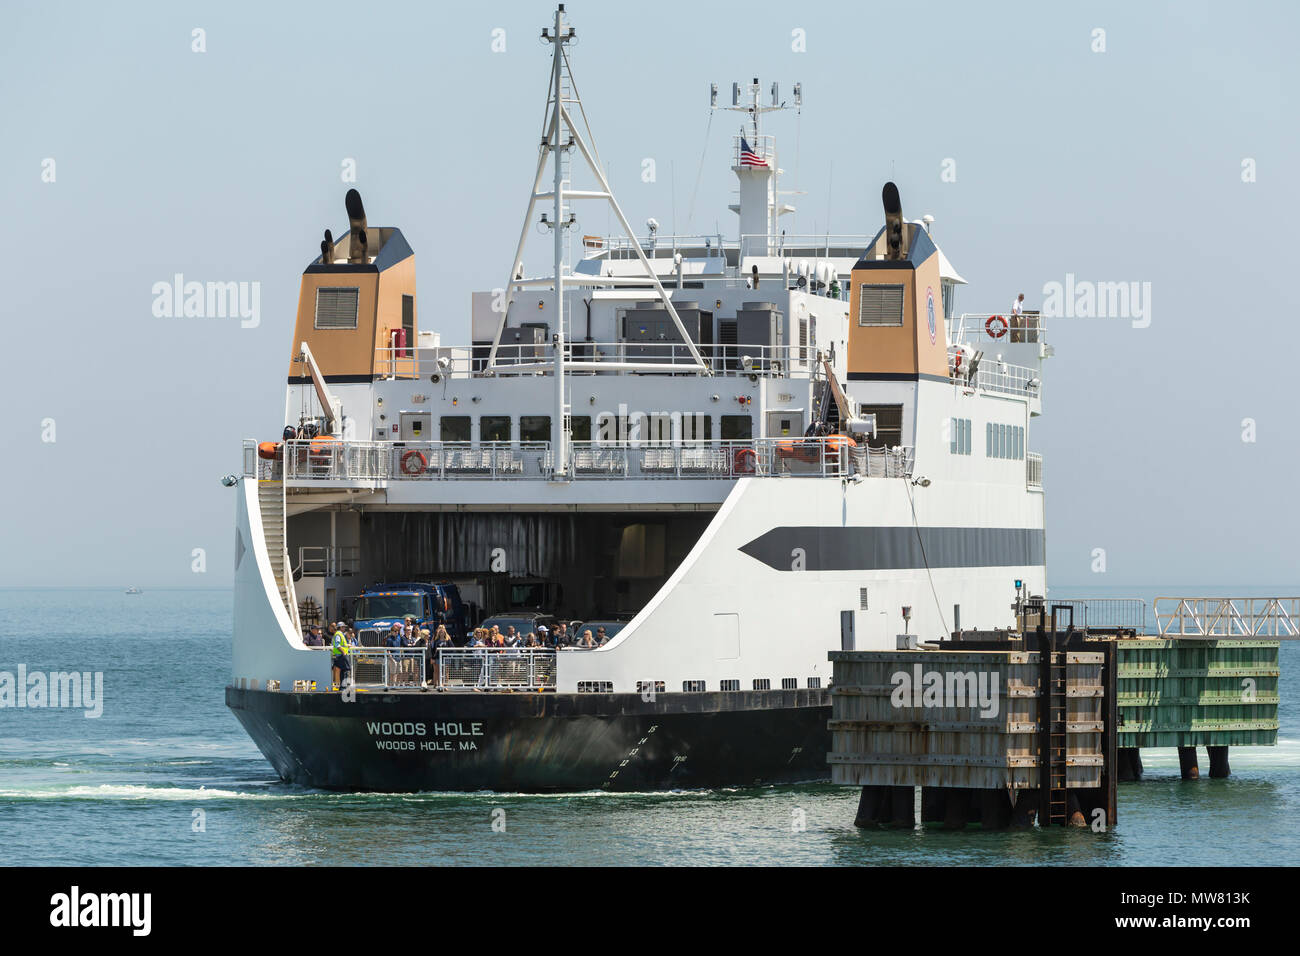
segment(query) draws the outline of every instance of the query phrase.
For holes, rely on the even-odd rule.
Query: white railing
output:
[[[298,561],[294,571],[305,576],[334,576],[355,574],[359,571],[360,557],[360,548],[356,546],[299,546],[298,551]]]
[[[966,313],[948,318],[948,329],[950,344],[964,343],[986,350],[999,344],[1030,344],[1045,343],[1046,322],[1043,316],[1036,312],[1025,312],[1020,317],[1003,311],[1002,313]]]
[[[1300,598],[1189,598],[1161,597],[1155,599],[1155,613],[1160,637],[1220,639],[1241,638],[1300,638]]]
[[[1026,479],[1028,487],[1042,489],[1043,468],[1041,455],[1036,453],[1026,453]]]
[[[912,475],[914,449],[850,447],[842,437],[804,437],[709,441],[638,440],[634,435],[629,441],[572,441],[564,467],[555,471],[549,442],[519,443],[293,441],[284,443],[278,461],[258,460],[254,441],[245,440],[245,466],[258,476],[264,470],[290,481],[385,481],[483,479],[499,480],[610,479],[734,479],[742,477],[906,477]],[[299,554],[299,567],[305,569],[310,554],[314,569],[331,558],[322,552],[304,547]],[[340,568],[350,567],[354,558],[342,553],[335,556]]]
[[[846,474],[851,467],[847,448],[841,448],[836,441],[822,438],[793,438],[725,441],[715,444],[704,442],[674,444],[613,444],[601,441],[572,443],[568,473],[573,479],[612,478],[717,478],[730,479],[749,476],[838,476]]]
[[[723,258],[727,248],[735,249],[735,243],[726,243],[720,234],[656,234],[652,237],[630,239],[624,236],[594,236],[584,240],[584,251],[587,255],[607,253],[610,260],[639,260],[634,249],[639,246],[648,257],[666,257],[678,250],[689,250],[701,257]]]
[[[967,387],[1031,398],[1041,398],[1041,381],[1036,371],[1029,367],[1000,362],[986,353],[977,366],[973,377],[970,372],[970,363],[964,352],[956,346],[949,346],[948,353],[949,372],[955,382]]]
[[[438,648],[438,686],[445,689],[518,690],[552,688],[556,687],[556,650],[547,648],[507,648],[468,647],[466,648]]]
[[[513,445],[509,442],[485,442],[476,444],[465,442],[408,442],[391,444],[387,464],[389,478],[397,480],[462,478],[486,478],[497,480],[535,478],[545,479],[553,475],[553,465],[549,442],[529,442]]]
[[[1034,369],[1026,367],[994,362],[990,364],[987,354],[973,377],[968,380],[975,388],[990,391],[1032,398],[1041,398],[1041,383]]]
[[[775,256],[779,257],[796,256],[813,260],[817,257],[832,258],[861,257],[875,236],[857,234],[821,235],[789,235],[771,236],[764,234],[747,234],[740,237],[739,248],[741,259],[752,256]],[[849,275],[840,276],[840,287],[847,289]],[[817,265],[814,260],[809,265]]]
[[[496,365],[488,373],[486,348],[477,357],[468,348],[376,349],[376,379],[425,379],[434,384],[444,378],[496,377],[551,374],[549,366],[553,361],[553,348],[548,344],[502,344],[498,347]],[[689,346],[683,343],[626,341],[622,342],[567,342],[564,354],[567,363],[598,363],[608,368],[575,368],[571,374],[664,373],[677,369],[687,374],[697,367]],[[696,344],[696,348],[713,374],[723,376],[789,377],[791,373],[808,372],[817,355],[812,346],[784,345]]]
[[[757,136],[750,134],[743,137],[753,153],[772,167],[775,163],[775,136],[767,134],[761,134]],[[736,135],[732,137],[733,147],[733,166],[741,166],[741,135]]]
[[[348,653],[352,681],[357,686],[377,686],[386,688],[419,687],[424,686],[427,649],[423,647],[352,647]]]

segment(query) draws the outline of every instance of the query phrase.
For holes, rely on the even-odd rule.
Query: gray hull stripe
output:
[[[925,527],[918,529],[907,527],[774,527],[739,550],[777,570],[823,571],[913,569],[936,568],[1017,567],[1044,565],[1044,533],[1043,529]]]

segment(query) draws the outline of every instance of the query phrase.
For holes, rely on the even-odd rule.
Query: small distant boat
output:
[[[124,593],[129,595],[133,595],[142,594],[142,589],[132,586],[126,589]]]

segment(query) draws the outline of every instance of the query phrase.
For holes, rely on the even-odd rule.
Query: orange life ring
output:
[[[426,457],[420,451],[412,449],[404,453],[400,460],[400,467],[402,472],[407,475],[412,476],[418,475],[423,473],[427,467],[428,462]],[[419,462],[414,468],[410,465],[414,460]]]
[[[277,442],[268,442],[259,442],[258,449],[258,457],[265,460],[277,460],[280,456],[281,445]]]
[[[733,472],[737,474],[753,474],[756,468],[757,456],[755,450],[751,448],[741,448],[736,450],[733,457]]]
[[[989,336],[995,339],[1003,337],[1006,333],[1008,328],[1008,324],[1005,318],[999,315],[989,316],[989,318],[986,322],[986,330]],[[995,332],[995,325],[998,327]]]
[[[333,449],[342,447],[339,439],[332,436],[321,436],[310,440],[307,446],[307,460],[312,466],[317,467],[330,463],[333,458]]]

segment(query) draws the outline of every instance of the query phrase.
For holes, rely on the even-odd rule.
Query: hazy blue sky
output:
[[[1049,580],[1056,583],[1296,584],[1299,353],[1292,330],[1300,148],[1297,130],[1296,6],[1282,3],[751,3],[568,3],[581,39],[572,58],[601,153],[629,219],[683,229],[706,138],[708,85],[750,78],[804,83],[805,110],[772,120],[789,188],[806,189],[790,231],[875,232],[882,181],[897,180],[908,216],[935,215],[934,235],[970,284],[959,295],[964,310],[1005,312],[1019,290],[1035,305],[1045,283],[1066,278],[1152,283],[1151,326],[1137,330],[1125,319],[1059,319],[1032,447],[1046,457]],[[554,9],[550,2],[437,4],[352,3],[5,4],[0,15],[0,267],[5,358],[0,585],[224,586],[231,580],[233,496],[217,479],[238,468],[241,437],[276,438],[282,425],[284,379],[299,281],[325,227],[345,228],[341,163],[353,157],[371,224],[401,226],[417,253],[422,324],[467,344],[470,292],[502,284],[531,182],[550,60],[536,37]],[[155,318],[151,287],[173,277],[260,282],[260,320]],[[727,152],[733,114],[715,116],[692,226],[734,234]],[[191,549],[206,548],[207,574],[191,573]],[[1107,574],[1092,575],[1093,548],[1107,549]],[[657,182],[640,181],[644,157],[656,159]],[[191,52],[193,29],[205,30],[206,53]],[[1255,160],[1257,182],[1242,182],[1243,159]],[[793,30],[806,30],[806,53],[792,51]],[[1256,420],[1256,442],[1242,441],[1244,418]],[[495,28],[505,29],[506,52],[491,51]],[[941,181],[944,160],[955,160],[956,182]],[[54,419],[56,441],[42,441],[43,420]],[[1105,29],[1105,52],[1093,52],[1095,28]],[[604,212],[583,231],[605,232]]]

